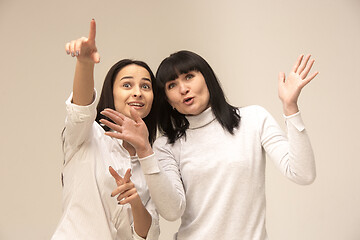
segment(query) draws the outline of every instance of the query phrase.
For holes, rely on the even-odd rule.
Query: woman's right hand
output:
[[[66,43],[65,48],[67,54],[72,56],[73,57],[77,56],[76,57],[79,62],[88,63],[99,63],[100,61],[100,56],[97,50],[95,42],[96,30],[96,24],[94,19],[92,19],[90,23],[90,27],[89,36],[88,38],[84,37],[78,38],[80,39],[73,40],[70,42]]]
[[[147,127],[145,123],[134,109],[130,108],[131,119],[118,112],[112,109],[106,108],[100,113],[115,122],[113,123],[105,119],[102,119],[99,121],[115,131],[116,132],[109,131],[105,133],[108,136],[116,138],[121,139],[129,143],[134,147],[139,158],[143,158],[152,154],[153,152],[150,144],[148,138],[149,135]]]

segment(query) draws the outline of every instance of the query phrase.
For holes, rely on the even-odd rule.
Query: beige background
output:
[[[135,58],[147,61],[155,72],[161,59],[178,50],[185,49],[194,51],[206,58],[217,74],[231,103],[238,106],[258,104],[269,110],[283,127],[283,122],[280,102],[277,97],[277,71],[289,72],[299,53],[312,53],[316,61],[314,69],[320,71],[319,75],[301,94],[300,107],[315,150],[317,166],[317,179],[314,184],[306,187],[296,185],[283,177],[270,160],[267,169],[267,230],[271,240],[360,240],[360,234],[360,161],[358,153],[360,146],[359,136],[360,48],[360,0],[313,0],[203,1],[152,1],[148,0],[124,1],[65,0],[61,1],[34,0],[30,1],[0,0],[0,69],[1,77],[0,100],[1,107],[0,172],[0,240],[30,240],[49,239],[54,231],[61,214],[61,192],[60,175],[62,164],[62,157],[60,137],[65,115],[65,101],[71,91],[75,60],[67,56],[64,51],[65,42],[87,34],[90,19],[94,17],[97,21],[97,43],[101,56],[101,63],[96,66],[96,88],[100,91],[105,74],[113,63],[122,58]],[[170,239],[180,222],[171,223],[161,220],[161,240]]]

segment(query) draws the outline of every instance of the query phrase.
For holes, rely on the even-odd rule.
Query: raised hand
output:
[[[314,59],[310,60],[311,55],[307,55],[304,59],[304,55],[300,55],[297,60],[290,73],[286,80],[285,73],[281,72],[279,74],[279,81],[278,92],[280,100],[282,101],[285,115],[290,115],[295,113],[299,111],[297,103],[300,93],[303,87],[309,83],[313,79],[314,79],[318,72],[313,73],[309,77],[308,75],[314,63]]]
[[[77,57],[78,61],[86,63],[99,63],[100,61],[100,56],[97,50],[95,42],[96,30],[96,23],[94,19],[90,22],[90,29],[88,38],[84,37],[78,38],[80,39],[73,40],[70,42],[66,43],[65,48],[67,54],[72,56],[73,57]]]
[[[114,196],[118,195],[117,199],[119,203],[119,204],[123,205],[128,203],[132,205],[133,204],[138,204],[141,200],[134,185],[130,179],[131,175],[131,169],[128,169],[125,174],[123,179],[110,165],[109,167],[109,171],[116,181],[117,187],[111,194],[111,197],[116,197]]]
[[[115,124],[105,119],[102,119],[99,121],[115,131],[116,132],[106,132],[105,134],[112,137],[116,138],[121,139],[131,144],[136,150],[137,154],[140,158],[145,157],[153,153],[148,138],[149,134],[145,123],[134,109],[130,108],[131,119],[116,111],[111,109],[107,108],[100,113],[112,120],[117,124]]]

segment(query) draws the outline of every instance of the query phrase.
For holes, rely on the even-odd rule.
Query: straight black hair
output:
[[[145,62],[134,60],[127,59],[123,59],[114,64],[110,69],[107,74],[104,81],[102,90],[99,101],[97,107],[97,113],[96,122],[100,124],[100,126],[106,131],[111,130],[106,126],[100,123],[100,119],[106,119],[112,121],[100,113],[102,111],[106,108],[110,108],[115,110],[115,107],[113,93],[113,86],[117,75],[121,69],[128,65],[133,64],[137,65],[146,69],[149,73],[151,78],[152,90],[154,95],[154,99],[152,105],[151,111],[143,120],[148,128],[149,134],[149,141],[151,145],[156,139],[157,125],[156,116],[155,111],[157,110],[153,107],[157,105],[156,104],[157,86],[155,77],[149,66]]]
[[[205,80],[210,96],[210,106],[216,118],[225,130],[226,129],[229,133],[233,134],[235,128],[238,128],[240,121],[240,115],[238,109],[227,102],[220,84],[214,72],[208,63],[200,56],[195,53],[184,50],[172,54],[161,62],[156,74],[158,88],[158,102],[156,106],[159,120],[158,124],[160,132],[166,135],[169,139],[169,143],[173,143],[182,136],[186,135],[186,131],[189,127],[189,123],[185,117],[185,115],[180,113],[171,107],[167,100],[165,89],[166,82],[177,79],[181,74],[185,74],[191,71],[196,71],[201,72]]]

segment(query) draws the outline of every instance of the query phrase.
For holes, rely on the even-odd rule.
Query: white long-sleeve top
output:
[[[260,106],[250,106],[239,109],[241,117],[239,128],[232,135],[219,124],[210,108],[199,115],[186,117],[190,124],[185,137],[178,139],[172,146],[166,137],[160,137],[154,144],[154,154],[140,160],[141,166],[145,175],[152,198],[159,212],[165,219],[174,220],[181,217],[181,225],[174,239],[181,240],[205,240],[218,239],[264,240],[268,239],[265,227],[265,152],[269,155],[281,172],[289,179],[299,184],[309,184],[315,180],[315,164],[313,152],[300,113],[295,114],[286,118],[287,132],[287,137],[270,114]]]
[[[63,135],[64,165],[62,173],[63,179],[63,215],[51,240],[67,240],[71,239],[78,240],[120,240],[143,239],[134,232],[131,208],[129,204],[119,206],[116,197],[111,197],[111,193],[117,186],[115,181],[109,172],[110,165],[123,177],[128,168],[132,169],[132,181],[135,185],[143,204],[152,216],[152,223],[146,239],[153,240],[158,239],[159,231],[158,215],[149,195],[145,179],[137,157],[131,157],[127,151],[122,145],[122,141],[105,135],[102,127],[94,121],[96,116],[95,98],[93,103],[87,106],[79,106],[71,103],[72,94],[66,102],[67,115]]]

